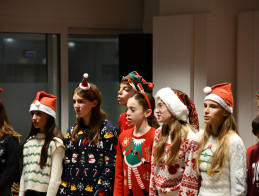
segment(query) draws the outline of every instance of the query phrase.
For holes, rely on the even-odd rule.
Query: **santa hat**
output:
[[[256,97],[259,98],[259,90],[256,94]]]
[[[173,115],[175,117],[179,120],[186,122],[187,122],[188,118],[190,124],[195,127],[195,129],[199,130],[199,128],[198,115],[194,104],[192,100],[186,94],[179,90],[173,89],[167,87],[159,90],[156,95],[155,98],[160,98],[166,105],[169,110]]]
[[[30,107],[30,111],[41,111],[46,113],[55,118],[56,118],[56,96],[49,94],[43,91],[37,93],[36,98],[32,103]]]
[[[87,78],[88,78],[88,74],[86,73],[84,73],[82,80],[82,81],[79,85],[80,88],[84,90],[88,90],[92,95],[93,98],[95,98],[95,96],[93,92],[90,88],[90,83],[88,83]]]
[[[153,87],[154,87],[154,83],[148,82],[146,82],[146,81],[143,77],[139,75],[137,71],[134,71],[130,72],[127,76],[123,76],[122,78],[122,82],[124,80],[128,81],[131,86],[132,86],[134,90],[138,91],[142,91],[141,90],[138,85],[138,83],[139,85],[140,83],[143,88],[144,92],[151,93],[152,93]]]
[[[206,96],[204,100],[211,100],[216,102],[222,106],[222,107],[228,111],[228,112],[233,113],[233,97],[231,89],[231,83],[220,83],[222,84],[218,84],[211,87],[205,87],[203,91],[206,93]]]
[[[79,85],[80,88],[84,90],[89,90],[90,89],[90,85],[87,81],[88,75],[87,73],[84,73],[82,81]]]

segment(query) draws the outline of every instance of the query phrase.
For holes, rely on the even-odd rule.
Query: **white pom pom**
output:
[[[88,78],[88,74],[86,72],[83,76],[83,77]]]
[[[35,106],[38,107],[42,104],[37,100],[35,103]]]
[[[209,88],[208,86],[203,89],[203,90],[205,94],[207,94],[211,93],[212,90],[210,86]]]

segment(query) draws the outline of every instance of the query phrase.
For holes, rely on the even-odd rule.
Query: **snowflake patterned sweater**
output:
[[[210,137],[201,154],[199,162],[199,167],[201,174],[201,186],[199,192],[199,196],[229,196],[227,195],[236,196],[242,196],[246,195],[247,186],[246,181],[246,148],[241,138],[236,134],[235,134],[230,137],[229,150],[230,156],[226,161],[222,173],[212,177],[207,176],[207,171],[210,167],[210,159],[217,148],[217,138],[212,136]]]
[[[165,154],[163,158],[159,163],[155,163],[152,161],[151,169],[151,174],[150,189],[149,195],[155,196],[157,192],[160,195],[179,195],[177,196],[189,195],[193,196],[197,195],[198,189],[198,175],[195,169],[196,165],[196,158],[198,146],[198,137],[190,128],[187,135],[185,140],[182,144],[179,151],[178,160],[171,166],[167,166],[165,163],[168,157],[168,149],[171,143],[170,137],[165,147]],[[161,133],[161,129],[160,128],[156,130],[153,147],[152,154],[152,159],[153,161],[154,155],[154,149],[160,137]]]
[[[37,136],[30,137],[26,142],[23,149],[23,167],[22,176],[20,181],[20,185],[19,196],[23,196],[27,190],[33,190],[39,192],[46,192],[48,196],[56,196],[59,186],[61,182],[62,166],[62,161],[64,157],[65,153],[65,147],[61,139],[56,137],[50,142],[48,150],[48,156],[47,161],[42,170],[40,167],[40,156],[42,147],[45,141],[45,133],[39,133],[35,135]]]
[[[119,132],[121,133],[126,130],[129,129],[134,128],[134,125],[132,125],[127,121],[126,116],[126,112],[122,114],[121,114],[119,118],[119,123],[118,121],[119,125]]]
[[[155,130],[155,128],[151,128],[147,133],[139,137],[133,135],[133,128],[129,129],[120,134],[118,145],[116,167],[115,175],[115,179],[114,196],[119,196],[132,194],[141,196],[142,195],[148,195],[150,178],[151,166],[151,155]]]
[[[71,143],[71,135],[74,127],[72,127],[68,130],[66,134],[65,143],[67,148],[64,163],[64,168],[62,176],[62,182],[59,189],[58,194],[64,196],[70,195],[70,196],[74,195],[78,196],[80,195],[84,196],[101,195],[112,195],[115,171],[115,164],[116,160],[115,158],[117,150],[118,134],[114,127],[108,120],[104,119],[101,126],[100,136],[100,140],[96,145],[92,145],[88,142],[87,127],[85,127],[78,132],[78,143],[74,144]]]

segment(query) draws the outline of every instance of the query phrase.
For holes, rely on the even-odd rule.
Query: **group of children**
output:
[[[42,92],[38,92],[30,107],[32,122],[31,129],[27,138],[21,147],[23,152],[19,153],[19,147],[20,135],[14,131],[8,120],[3,104],[0,99],[0,196],[10,196],[12,183],[19,181],[20,173],[19,196],[63,196],[67,195],[98,196],[113,195],[118,196],[165,195],[169,196],[182,195],[200,196],[259,195],[259,145],[255,145],[249,150],[247,162],[247,150],[239,134],[233,115],[233,99],[230,83],[218,84],[204,89],[205,95],[203,112],[204,116],[204,129],[199,129],[198,117],[194,103],[183,91],[166,87],[159,90],[153,98],[152,93],[154,84],[147,81],[135,71],[122,78],[118,95],[118,103],[126,107],[127,111],[119,117],[119,131],[108,121],[105,112],[101,110],[102,96],[98,88],[93,84],[88,83],[88,74],[84,74],[82,81],[73,92],[72,98],[77,119],[74,125],[69,128],[64,137],[55,124],[56,110],[56,96]],[[252,123],[253,133],[259,137],[259,117],[257,116]],[[22,171],[19,170],[19,154],[22,154]]]

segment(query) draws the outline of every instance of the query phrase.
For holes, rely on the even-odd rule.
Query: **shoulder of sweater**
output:
[[[192,131],[193,130],[189,128],[187,136],[187,139],[192,140],[198,142],[199,140],[199,136],[195,133]]]
[[[122,138],[132,133],[132,132],[134,128],[129,128],[131,129],[128,129],[122,132],[119,136],[119,138]]]
[[[241,138],[238,134],[234,133],[234,134],[230,136],[230,144],[234,145],[235,144],[244,144],[243,140]]]
[[[196,131],[196,135],[199,137],[199,141],[201,139],[204,133],[204,129],[200,129],[197,133]]]
[[[112,132],[110,131],[115,132],[116,132],[116,130],[114,126],[109,120],[105,119],[104,119],[102,123],[101,129],[103,129],[104,133],[108,132]]]
[[[240,136],[239,135],[235,133],[236,134],[231,135],[229,139],[229,146],[232,152],[233,151],[238,151],[236,150],[240,151],[241,149],[245,151],[246,153],[246,148],[244,143]]]
[[[58,138],[59,137],[54,137],[53,140],[55,142],[57,147],[60,146],[61,146],[65,147],[62,139]]]

